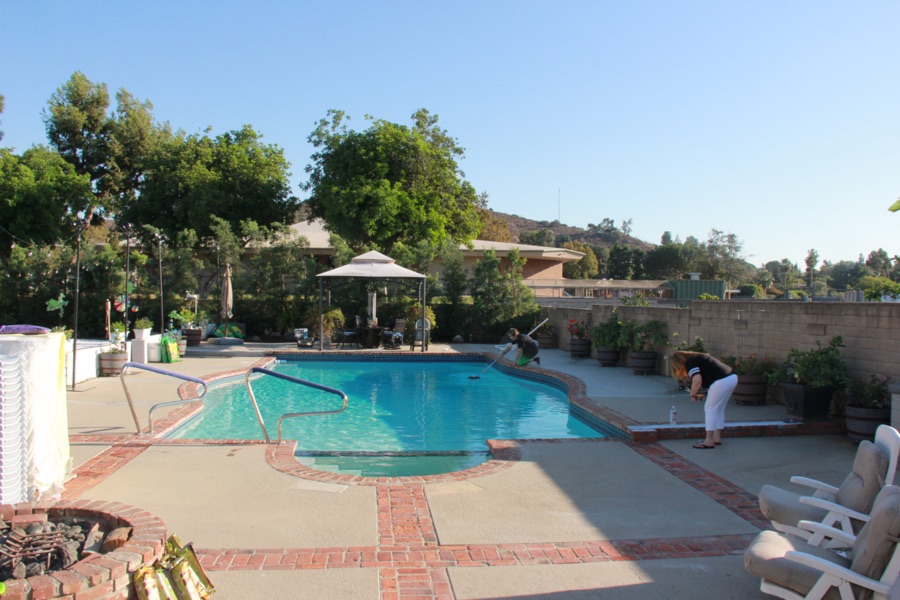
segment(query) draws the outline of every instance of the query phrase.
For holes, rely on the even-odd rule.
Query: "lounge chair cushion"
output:
[[[854,544],[852,556],[853,560],[851,569],[872,579],[880,579],[889,560],[900,535],[900,487],[892,486],[886,486],[879,494],[872,509],[870,522],[863,528]]]
[[[822,575],[821,571],[797,563],[784,556],[789,551],[799,551],[817,556],[844,567],[851,567],[851,561],[829,550],[808,544],[799,538],[772,531],[763,531],[751,542],[744,555],[744,564],[747,571],[753,575],[785,588],[790,589],[805,596]],[[839,599],[839,594],[837,588],[831,588],[824,598]]]
[[[868,514],[877,495],[883,485],[888,466],[888,457],[886,451],[867,440],[863,440],[859,445],[852,468],[832,500],[855,511]],[[760,511],[772,521],[794,526],[801,520],[821,521],[828,515],[826,510],[800,503],[800,498],[812,493],[799,494],[770,485],[764,485],[759,496]],[[861,525],[857,524],[854,529],[858,530]]]
[[[868,514],[871,510],[876,497],[884,485],[888,466],[888,457],[886,451],[868,440],[863,440],[858,447],[852,470],[840,486],[834,500],[841,505],[862,513]]]

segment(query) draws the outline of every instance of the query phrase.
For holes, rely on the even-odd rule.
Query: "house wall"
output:
[[[620,320],[635,319],[641,322],[656,318],[667,323],[671,345],[663,350],[667,357],[672,354],[674,344],[683,341],[690,343],[698,336],[702,338],[709,352],[714,355],[742,355],[753,354],[779,361],[785,360],[791,348],[810,349],[820,342],[824,345],[834,336],[842,336],[845,346],[840,350],[852,375],[865,378],[870,374],[885,375],[900,382],[900,303],[767,301],[693,301],[688,309],[665,306],[635,307],[595,304],[590,309],[576,308],[546,308],[558,337],[558,344],[561,349],[568,349],[569,337],[565,326],[570,319],[582,320],[590,317],[594,324],[607,320],[612,310],[616,310]],[[657,368],[662,375],[668,361],[660,361]]]

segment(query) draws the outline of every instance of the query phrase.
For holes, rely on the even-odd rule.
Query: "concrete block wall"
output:
[[[715,355],[740,355],[755,354],[778,361],[784,360],[792,348],[808,349],[815,347],[817,341],[826,344],[833,336],[840,335],[844,340],[843,356],[853,377],[866,377],[870,374],[890,376],[894,382],[900,381],[900,303],[839,302],[829,303],[790,301],[693,301],[688,309],[666,306],[637,307],[596,304],[590,309],[568,308],[552,308],[546,309],[557,333],[559,349],[568,350],[569,335],[565,327],[570,319],[585,320],[589,314],[593,325],[607,320],[611,311],[616,309],[620,320],[635,319],[641,322],[651,319],[664,320],[668,326],[670,346],[663,351],[669,356],[680,341],[691,343],[697,335],[703,339],[709,352]],[[661,370],[666,361],[660,361]]]

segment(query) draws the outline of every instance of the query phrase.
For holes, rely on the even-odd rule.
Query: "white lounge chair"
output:
[[[892,485],[882,488],[875,500],[869,520],[856,536],[816,522],[803,521],[799,524],[807,531],[837,540],[842,545],[850,548],[846,555],[811,544],[798,537],[774,531],[763,531],[750,544],[744,554],[744,564],[749,573],[761,578],[760,588],[764,593],[788,600],[834,598],[849,600],[871,597],[878,600],[894,597],[890,591],[896,587],[900,565],[900,554],[897,550],[900,533],[900,488]]]
[[[764,485],[759,494],[760,509],[776,530],[792,534],[808,540],[812,534],[797,525],[802,520],[817,521],[829,526],[839,526],[848,533],[852,534],[859,530],[871,508],[877,494],[884,485],[893,484],[900,455],[900,432],[887,425],[880,425],[876,432],[875,443],[864,441],[859,444],[852,469],[840,486],[836,487],[807,477],[793,476],[791,482],[809,487],[813,493],[800,494],[771,485]]]

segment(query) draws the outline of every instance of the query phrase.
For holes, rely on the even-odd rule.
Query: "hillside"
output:
[[[491,211],[497,217],[507,222],[513,241],[518,241],[520,236],[524,232],[548,229],[555,235],[567,235],[574,241],[604,247],[611,247],[617,242],[627,246],[639,248],[645,251],[651,249],[656,245],[633,237],[623,235],[620,230],[617,236],[609,236],[601,234],[593,234],[584,228],[565,225],[557,222],[537,221],[516,215]]]

